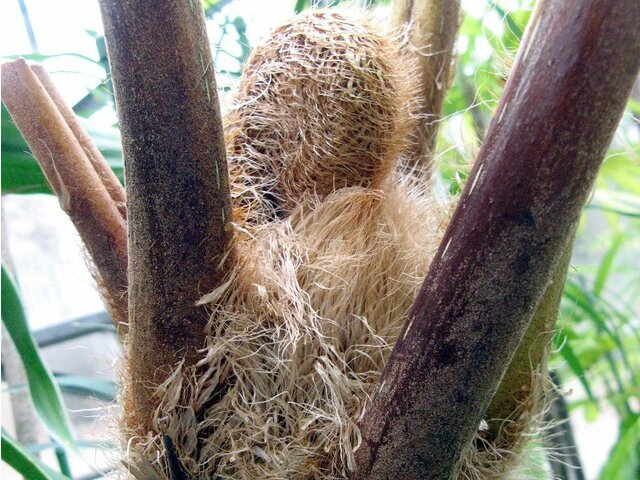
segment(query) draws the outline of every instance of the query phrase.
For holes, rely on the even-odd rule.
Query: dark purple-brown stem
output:
[[[201,3],[195,0],[152,2],[144,0],[100,0],[122,138],[125,165],[129,235],[129,313],[130,319],[128,365],[131,378],[131,419],[139,425],[128,425],[143,432],[157,429],[151,422],[155,404],[151,392],[182,359],[191,364],[198,358],[197,349],[204,345],[204,330],[208,317],[206,308],[194,306],[200,297],[218,286],[224,274],[221,264],[227,251],[230,235],[226,228],[231,213],[226,158],[214,72]]]
[[[453,72],[452,63],[454,46],[460,21],[460,0],[393,0],[390,17],[390,26],[394,34],[400,35],[404,42],[404,46],[415,59],[418,71],[419,95],[421,103],[419,112],[421,117],[415,133],[405,168],[424,177],[428,177],[435,152],[438,128],[441,117],[444,99],[448,90]]]
[[[542,296],[589,193],[620,118],[640,64],[640,3],[636,0],[544,0],[538,13],[532,16],[525,39],[478,158],[450,224],[381,379],[378,391],[362,422],[363,443],[356,455],[358,469],[354,478],[451,479],[456,473],[461,459]]]
[[[127,324],[127,228],[125,219],[87,155],[87,151],[75,132],[82,130],[78,123],[75,131],[50,95],[50,90],[56,94],[58,101],[63,102],[51,84],[46,88],[26,62],[21,59],[2,64],[2,99],[57,197],[63,210],[67,213],[74,224],[95,266],[99,282],[103,287],[103,296],[113,317],[114,325],[119,329]]]

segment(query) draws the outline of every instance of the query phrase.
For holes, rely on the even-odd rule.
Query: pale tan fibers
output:
[[[277,210],[287,213],[307,197],[316,196],[322,198],[340,188],[354,186],[379,188],[397,164],[398,157],[406,147],[408,134],[416,120],[417,102],[411,84],[413,65],[398,43],[382,32],[368,16],[351,12],[320,11],[300,16],[275,30],[265,44],[255,48],[243,72],[234,104],[226,119],[226,141],[232,176],[245,178],[244,186],[252,190],[243,194],[241,205],[248,208],[248,220],[262,219],[264,214],[270,219],[271,204],[264,205],[265,191],[269,202],[277,204]]]
[[[182,463],[193,478],[265,479],[346,478],[355,467],[353,454],[361,440],[358,426],[408,311],[433,258],[449,216],[449,200],[437,197],[429,185],[416,185],[415,176],[398,172],[400,158],[408,149],[417,103],[411,84],[413,65],[400,49],[398,40],[383,33],[366,14],[355,12],[319,11],[301,15],[274,31],[265,44],[255,49],[247,64],[233,104],[225,122],[234,211],[234,240],[238,260],[224,285],[200,300],[211,308],[211,317],[197,368],[177,367],[173,375],[157,388],[156,432],[132,438],[131,418],[124,421],[131,463],[147,469],[150,461],[168,479],[167,461],[160,437],[170,436]],[[495,457],[476,452],[468,455],[471,462],[500,463]],[[484,464],[465,468],[465,476],[470,472],[488,472]]]

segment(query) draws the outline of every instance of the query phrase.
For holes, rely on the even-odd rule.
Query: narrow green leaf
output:
[[[2,428],[1,443],[1,454],[2,460],[25,478],[31,480],[69,480],[69,477],[63,475],[46,466],[33,455],[25,450],[19,443],[12,438]]]
[[[16,288],[11,278],[3,265],[1,275],[1,311],[2,321],[15,345],[25,369],[32,399],[36,411],[52,437],[59,443],[72,451],[76,450],[70,423],[63,404],[61,393],[48,368],[42,359],[29,329],[24,311]]]
[[[630,98],[627,105],[627,109],[636,115],[640,115],[640,101],[633,99],[635,98]]]
[[[2,157],[2,194],[20,194],[51,193],[51,190],[39,166],[33,157],[25,151],[13,151],[5,149],[3,144]]]
[[[107,105],[111,102],[111,95],[102,83],[91,90],[73,106],[73,110],[76,115],[87,118]]]
[[[639,478],[640,472],[640,415],[634,418],[628,427],[620,429],[620,435],[616,443],[611,450],[608,459],[601,472],[600,477],[601,480],[620,480],[635,479]]]
[[[56,376],[56,378],[58,384],[62,389],[83,395],[96,397],[108,401],[114,400],[116,395],[116,386],[114,382],[106,380],[101,380],[94,378],[84,376],[66,375]]]
[[[596,399],[593,393],[589,382],[587,379],[586,373],[568,341],[564,341],[561,346],[560,353],[568,365],[583,387],[589,399],[594,403],[596,403]]]
[[[637,196],[640,195],[640,183],[637,178],[640,178],[640,163],[630,156],[627,151],[618,149],[610,151],[604,163],[598,178],[598,189],[612,189],[616,191],[629,193]]]
[[[637,195],[605,189],[598,189],[595,193],[592,202],[586,208],[600,210],[615,213],[619,215],[635,218],[640,218],[640,199]]]
[[[60,446],[56,444],[55,450],[55,454],[57,459],[60,471],[64,476],[72,477],[71,469],[67,455],[64,449]]]
[[[596,295],[600,295],[603,290],[610,272],[613,261],[623,242],[624,238],[622,234],[616,234],[609,249],[603,258],[598,269],[594,283],[593,291]]]
[[[509,13],[504,9],[498,5],[497,5],[495,1],[490,1],[489,3],[493,10],[500,15],[507,25],[508,29],[516,38],[519,42],[521,40],[523,33],[523,29],[514,21]]]
[[[54,375],[55,380],[58,385],[63,391],[86,397],[94,397],[106,401],[114,401],[116,393],[116,386],[114,382],[106,380],[101,380],[85,376],[65,375]],[[27,385],[15,385],[9,388],[3,389],[3,392],[11,393],[23,391],[27,389]]]
[[[572,280],[567,280],[563,294],[573,302],[577,306],[584,311],[587,315],[594,323],[598,333],[604,332],[615,344],[626,368],[631,372],[635,371],[629,359],[619,334],[619,330],[614,327],[609,326],[607,322],[608,318],[607,312],[602,309],[602,303],[599,296],[594,294],[587,289],[582,287]],[[608,361],[620,387],[622,388],[620,379],[620,375],[609,352],[605,352],[605,356]]]
[[[80,449],[94,449],[114,450],[118,448],[118,445],[109,440],[78,440],[75,445]],[[52,441],[51,442],[39,444],[34,444],[24,445],[27,451],[34,454],[59,447],[60,446],[56,443]]]
[[[296,2],[294,6],[294,13],[298,14],[305,10],[308,6],[309,1],[305,0],[296,0]]]
[[[585,406],[584,410],[584,414],[587,421],[588,422],[592,423],[596,421],[599,414],[598,404],[592,401],[588,401]]]
[[[584,312],[595,324],[599,332],[604,332],[620,347],[621,345],[619,337],[615,334],[607,323],[607,319],[600,311],[587,290],[572,280],[570,279],[566,282],[563,295]]]

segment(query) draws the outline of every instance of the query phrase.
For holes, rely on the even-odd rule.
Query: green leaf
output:
[[[63,475],[55,471],[38,460],[35,456],[28,452],[2,428],[1,443],[1,452],[2,460],[25,478],[29,480],[69,480],[69,477]]]
[[[621,234],[616,234],[610,247],[601,262],[594,282],[593,291],[596,295],[600,295],[603,290],[610,272],[613,261],[623,242],[624,238]]]
[[[36,411],[52,437],[60,444],[72,451],[76,450],[70,423],[63,404],[61,393],[48,368],[42,359],[29,329],[24,311],[16,287],[3,264],[2,269],[1,299],[2,321],[15,345],[25,369],[32,399]]]
[[[56,444],[55,450],[55,455],[57,459],[60,471],[64,475],[71,477],[72,475],[71,470],[66,452],[63,448]]]
[[[500,15],[507,25],[508,30],[515,36],[518,41],[520,41],[522,37],[523,33],[523,29],[516,23],[508,12],[504,9],[498,5],[497,5],[495,1],[490,1],[489,3],[492,8]]]
[[[70,393],[87,397],[95,397],[107,401],[114,401],[116,394],[116,384],[111,381],[98,379],[85,376],[65,375],[54,375],[55,381],[62,390]],[[9,388],[2,391],[10,393],[26,390],[27,386],[23,385],[15,385]]]
[[[565,284],[563,295],[570,300],[577,306],[592,320],[596,327],[597,333],[604,332],[615,344],[626,368],[631,372],[635,370],[632,366],[629,360],[625,349],[619,334],[619,329],[610,327],[607,323],[608,316],[606,311],[603,310],[602,303],[599,296],[582,287],[570,279]],[[604,356],[609,362],[620,388],[622,388],[619,374],[613,360],[608,352],[604,352]]]
[[[76,115],[87,118],[107,105],[111,102],[111,95],[105,87],[104,84],[100,84],[95,88],[87,92],[88,93],[73,106],[73,110]]]
[[[79,440],[75,443],[79,449],[94,449],[115,450],[119,448],[118,445],[110,440]],[[30,444],[25,446],[27,451],[33,454],[60,447],[56,442],[49,442],[48,443],[38,444]]]
[[[628,100],[627,109],[636,115],[640,115],[640,101],[633,99],[635,98],[631,98]]]
[[[606,333],[621,349],[622,347],[619,337],[607,323],[606,315],[601,312],[597,301],[594,301],[595,297],[591,295],[589,291],[583,288],[573,280],[569,279],[566,283],[564,288],[563,295],[584,312],[594,323],[598,331]]]
[[[594,403],[596,403],[596,399],[592,391],[591,387],[581,363],[571,347],[570,342],[564,341],[561,346],[560,353],[569,366],[572,371],[582,385],[589,399]]]
[[[599,411],[597,403],[591,402],[593,401],[588,401],[584,406],[584,411],[585,417],[588,422],[592,423],[596,421],[598,417]]]
[[[611,189],[617,191],[623,191],[637,196],[640,195],[640,164],[634,158],[630,157],[626,150],[611,150],[606,159],[599,174],[597,182],[598,188]]]
[[[605,189],[598,189],[595,193],[592,201],[586,208],[597,209],[615,213],[621,215],[636,218],[640,218],[640,197],[637,195]]]
[[[50,188],[39,166],[33,157],[29,153],[13,151],[2,150],[2,194],[21,194],[52,193]]]
[[[600,477],[601,480],[630,480],[640,478],[640,415],[631,421],[629,426],[625,428],[621,427],[620,431],[620,435],[616,443],[611,449],[608,460],[601,472]]]
[[[308,0],[296,0],[296,2],[294,6],[294,13],[298,14],[305,10],[308,6]]]
[[[60,388],[86,396],[90,396],[99,398],[103,400],[111,401],[115,399],[116,395],[116,384],[112,381],[98,379],[85,376],[65,375],[60,376],[56,376],[56,380]]]

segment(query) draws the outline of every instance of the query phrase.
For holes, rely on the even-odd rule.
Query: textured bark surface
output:
[[[127,229],[125,220],[89,159],[83,147],[53,100],[32,69],[22,59],[2,64],[2,99],[17,126],[59,200],[61,206],[73,222],[96,268],[100,283],[105,286],[103,293],[116,327],[127,321]]]
[[[129,372],[132,382],[133,418],[145,429],[151,429],[151,418],[155,406],[151,394],[152,388],[164,380],[168,372],[183,358],[190,365],[197,357],[196,350],[204,345],[203,330],[208,318],[206,308],[195,306],[195,302],[218,285],[223,275],[221,264],[230,237],[225,227],[230,217],[229,187],[221,121],[212,61],[206,34],[202,7],[199,1],[150,2],[143,0],[100,0],[122,138],[126,177],[127,209],[129,228]]]
[[[640,3],[635,0],[546,0],[530,21],[527,34],[484,143],[451,222],[382,377],[377,394],[362,423],[363,443],[357,454],[358,470],[354,478],[450,479],[456,472],[462,453],[470,441],[547,286],[593,184],[607,148],[614,133],[640,65]]]
[[[438,126],[441,117],[443,103],[453,74],[452,61],[454,46],[460,21],[460,0],[393,0],[390,18],[390,25],[394,33],[403,35],[406,48],[410,50],[415,58],[418,67],[420,87],[419,94],[422,103],[420,111],[422,118],[418,124],[418,128],[406,168],[415,169],[417,173],[429,175],[429,167],[434,155],[436,145]]]
[[[520,408],[531,402],[537,403],[535,388],[536,375],[547,375],[547,368],[546,364],[550,345],[554,332],[563,290],[567,275],[575,238],[575,231],[569,241],[560,260],[555,267],[549,284],[534,314],[485,413],[484,418],[489,421],[487,434],[490,441],[494,442],[498,435],[503,419],[518,420],[512,416],[522,413],[534,413],[530,411],[519,412]],[[503,444],[497,446],[508,450],[512,450],[516,441],[515,436],[521,433],[518,429],[502,439]],[[526,426],[526,422],[522,422],[522,426]]]

